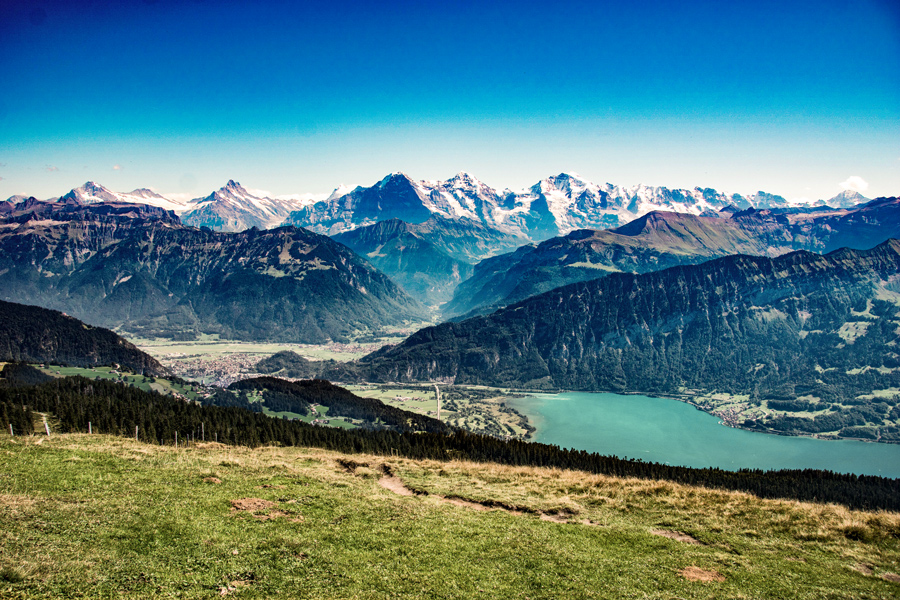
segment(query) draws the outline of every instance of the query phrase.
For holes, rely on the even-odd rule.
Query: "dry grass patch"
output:
[[[656,529],[650,531],[654,535],[665,537],[677,541],[690,544],[701,545],[703,543],[691,536],[685,533],[676,531]]]
[[[722,574],[714,570],[707,570],[694,566],[690,566],[678,571],[680,575],[689,581],[714,582],[724,582],[725,578]]]

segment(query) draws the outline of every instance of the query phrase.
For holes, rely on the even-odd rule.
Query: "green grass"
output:
[[[0,598],[214,598],[222,595],[246,598],[896,598],[900,585],[882,578],[900,572],[900,514],[851,512],[839,507],[756,499],[742,494],[715,492],[660,482],[625,480],[565,471],[456,462],[445,463],[339,454],[303,448],[232,448],[214,444],[188,450],[146,445],[122,437],[67,435],[48,438],[0,436]],[[379,466],[386,461],[409,486],[430,492],[428,496],[400,496],[378,486]],[[456,496],[515,505],[529,512],[486,511],[451,505],[438,496]],[[689,581],[679,572],[691,566],[721,574],[725,581]],[[233,499],[264,499],[272,504],[253,511],[231,509]],[[659,529],[688,533],[703,544],[690,544],[652,534]],[[567,524],[543,521],[533,511],[560,511],[569,516]],[[364,464],[351,472],[337,461],[345,457]]]
[[[344,417],[329,417],[327,413],[330,407],[320,405],[316,407],[317,414],[303,414],[286,411],[273,411],[263,407],[263,414],[276,418],[282,418],[297,419],[309,423],[316,419],[326,419],[329,421],[328,426],[346,429],[355,429],[357,426]]]
[[[145,391],[154,391],[168,395],[177,394],[193,400],[201,398],[194,390],[195,386],[178,384],[167,379],[147,377],[114,370],[112,367],[95,367],[91,368],[65,367],[53,365],[42,367],[38,365],[33,365],[46,374],[56,377],[81,376],[90,379],[97,378],[121,382],[126,385],[133,385]]]

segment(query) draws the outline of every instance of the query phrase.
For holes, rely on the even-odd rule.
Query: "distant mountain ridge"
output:
[[[280,226],[291,212],[303,203],[291,200],[284,200],[255,196],[233,180],[229,180],[225,186],[206,197],[192,200],[188,209],[180,216],[185,224],[199,227],[204,226],[217,231],[236,232],[255,227],[259,229],[267,229]]]
[[[188,224],[224,231],[239,231],[252,227],[263,229],[289,224],[310,228],[319,233],[333,234],[395,218],[411,223],[421,223],[436,215],[452,219],[469,219],[490,228],[538,241],[585,228],[604,229],[620,226],[651,211],[663,210],[696,214],[712,214],[728,206],[746,209],[813,207],[829,204],[835,208],[847,208],[868,200],[855,192],[845,191],[830,200],[797,204],[776,195],[760,192],[751,195],[729,194],[706,188],[688,190],[640,185],[631,186],[599,185],[573,174],[564,173],[546,178],[523,190],[496,189],[463,172],[445,181],[417,181],[402,173],[392,173],[370,187],[338,186],[327,199],[313,203],[311,195],[274,198],[254,195],[233,180],[211,194],[184,202],[142,188],[129,192],[115,192],[90,181],[62,196],[86,203],[105,201],[146,203],[174,211]],[[25,197],[11,197],[13,204]]]
[[[795,205],[779,196],[760,192],[752,195],[726,194],[710,189],[677,190],[642,185],[623,187],[610,184],[598,185],[570,173],[547,178],[520,192],[493,189],[466,172],[445,181],[416,181],[402,173],[392,173],[371,187],[359,187],[342,195],[333,194],[329,199],[311,204],[291,213],[286,222],[331,234],[395,218],[412,223],[420,223],[434,213],[453,219],[468,218],[491,228],[539,241],[582,228],[603,229],[620,226],[649,212],[662,210],[702,215],[714,215],[721,209],[732,206],[738,209],[759,208],[788,208]],[[850,203],[851,197],[845,194],[837,197],[842,204]]]
[[[377,268],[389,276],[411,295],[427,305],[435,306],[449,300],[455,288],[472,274],[472,262],[495,253],[515,248],[527,241],[522,238],[490,229],[468,219],[452,220],[432,213],[431,218],[420,224],[410,224],[395,218],[337,234],[331,237],[362,255]]]
[[[251,229],[240,233],[223,233],[183,226],[174,214],[160,208],[126,202],[83,204],[74,199],[49,203],[31,199],[0,216],[0,293],[5,300],[40,304],[106,327],[117,327],[136,335],[191,338],[204,334],[218,334],[226,338],[321,343],[328,340],[344,340],[353,333],[379,331],[384,327],[423,319],[424,309],[382,274],[343,245],[301,228],[287,227],[263,231]]]
[[[461,283],[453,297],[442,309],[445,316],[467,315],[484,313],[565,284],[593,279],[615,271],[641,273],[678,265],[698,263],[716,257],[734,254],[746,254],[772,257],[796,250],[827,252],[843,247],[868,249],[890,238],[900,238],[900,198],[884,198],[850,209],[818,209],[814,211],[770,210],[725,210],[717,217],[697,216],[685,213],[652,212],[618,228],[606,230],[580,230],[505,254],[490,258],[475,266],[472,277]]]

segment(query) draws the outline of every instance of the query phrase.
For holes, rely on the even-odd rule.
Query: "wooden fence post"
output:
[[[138,426],[135,426],[135,440],[138,440]]]
[[[13,427],[11,423],[9,424],[9,428],[10,436],[12,437],[14,436],[13,429]]]
[[[92,425],[90,421],[88,423],[89,429],[88,433],[91,434],[92,434]]]
[[[44,422],[45,431],[47,436],[49,437],[50,435],[50,431],[49,426],[46,420]]]

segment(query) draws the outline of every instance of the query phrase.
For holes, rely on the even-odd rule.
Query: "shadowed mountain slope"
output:
[[[481,314],[565,284],[593,279],[617,271],[640,273],[683,264],[695,264],[711,258],[739,253],[773,257],[798,249],[826,252],[842,247],[870,248],[888,239],[900,237],[900,200],[887,197],[853,209],[777,210],[726,211],[719,217],[700,217],[683,213],[653,212],[616,229],[599,231],[581,230],[511,253],[490,258],[476,265],[472,276],[458,287],[453,298],[443,309],[445,316]]]
[[[347,248],[326,237],[292,226],[264,231],[252,229],[239,233],[221,233],[187,227],[161,209],[132,204],[58,204],[32,201],[7,214],[0,223],[0,294],[7,300],[35,303],[61,310],[106,327],[117,327],[134,334],[192,339],[200,334],[217,334],[228,338],[316,343],[342,339],[357,331],[372,331],[422,318],[422,308],[387,278]]]
[[[164,375],[167,371],[159,362],[113,332],[103,328],[91,327],[76,319],[57,311],[38,307],[0,301],[0,361],[18,361],[63,364],[84,367],[116,364],[146,375]]]

